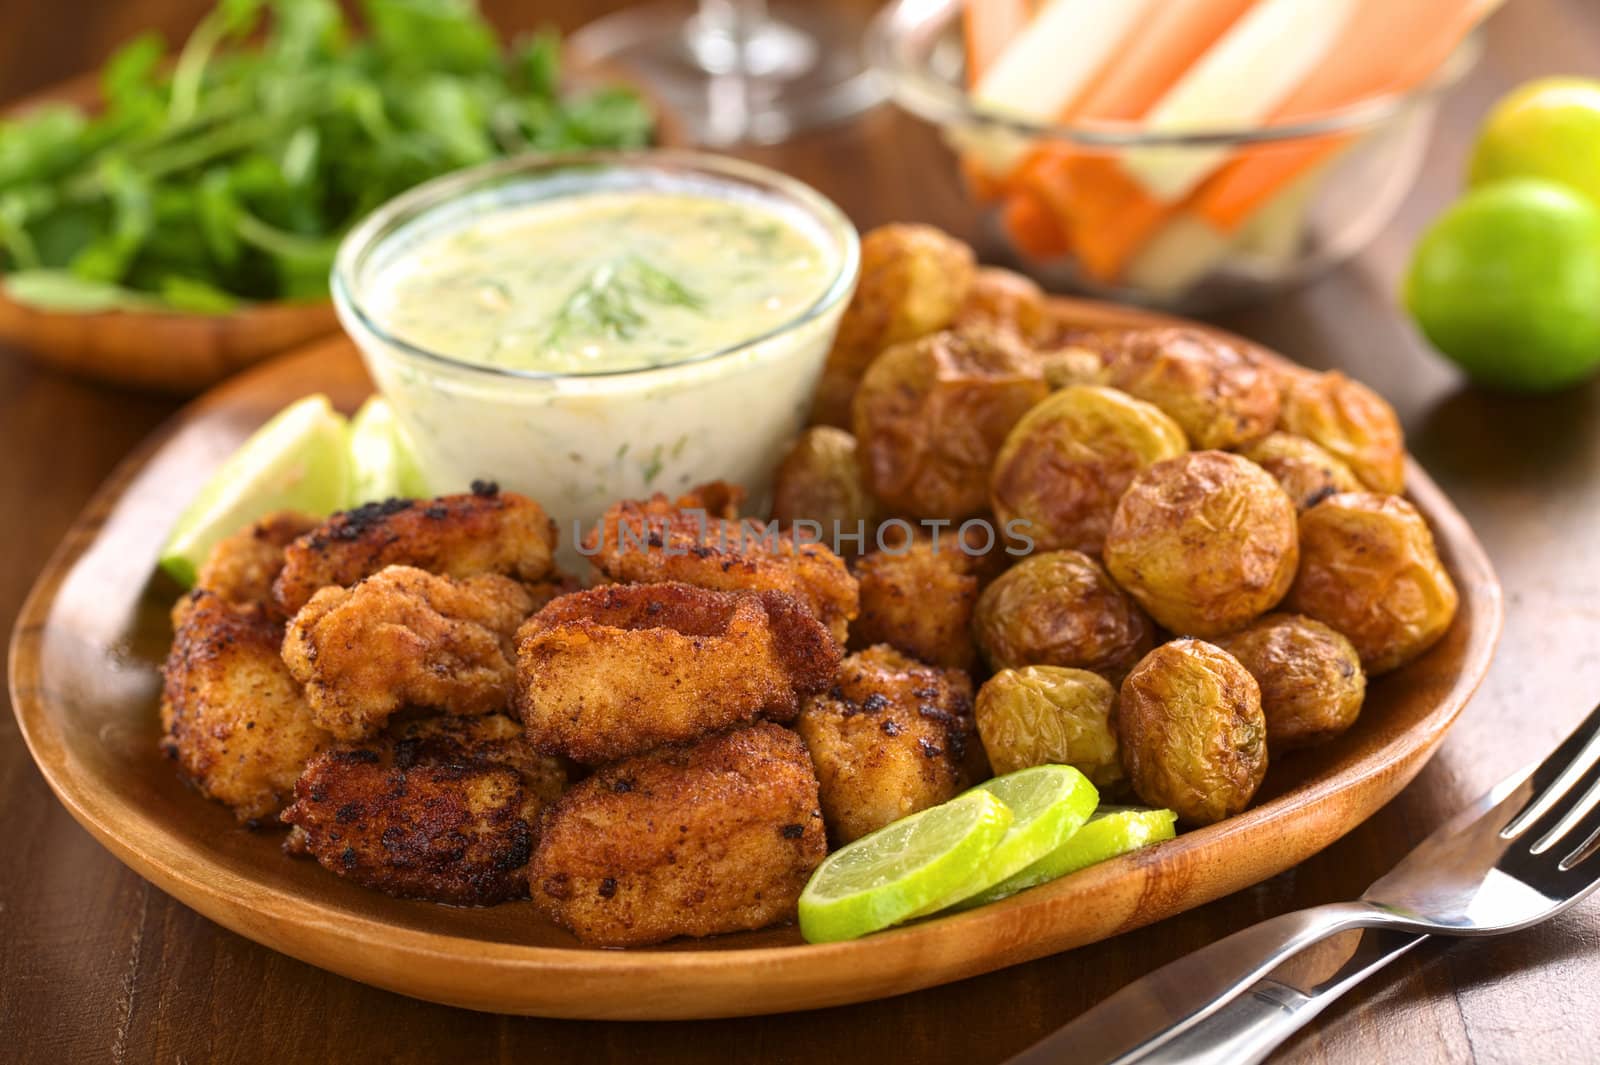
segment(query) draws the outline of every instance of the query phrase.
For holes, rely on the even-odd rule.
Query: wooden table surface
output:
[[[1144,972],[1252,922],[1291,909],[1355,896],[1443,819],[1508,772],[1538,757],[1600,698],[1600,382],[1550,399],[1512,399],[1475,392],[1426,351],[1395,311],[1392,296],[1415,234],[1455,192],[1474,126],[1494,99],[1518,82],[1545,73],[1600,73],[1600,7],[1591,0],[1512,0],[1489,28],[1486,58],[1444,108],[1425,173],[1395,222],[1358,261],[1293,296],[1218,320],[1316,366],[1341,366],[1382,390],[1402,413],[1413,450],[1475,525],[1499,570],[1508,596],[1505,635],[1491,676],[1435,760],[1400,798],[1351,835],[1295,870],[1199,910],[1104,943],[951,986],[872,1004],[770,1018],[679,1024],[598,1024],[487,1016],[414,1001],[326,974],[218,928],[142,881],[97,846],[55,801],[31,763],[9,713],[0,724],[0,1060],[26,1062],[468,1061],[611,1062],[999,1062]],[[1287,1062],[1365,1063],[1378,1061],[1589,1062],[1600,1060],[1600,1029],[1589,1022],[1600,999],[1600,902],[1528,932],[1492,940],[1425,946],[1350,996],[1279,1055]],[[175,402],[99,389],[36,370],[10,352],[0,355],[0,631],[7,631],[35,574],[89,495],[122,456],[175,409]],[[864,227],[891,220],[927,220],[971,236],[972,223],[942,149],[927,130],[885,108],[845,128],[751,154],[818,186]],[[98,64],[121,40],[153,26],[178,39],[208,5],[207,0],[76,0],[71,4],[0,2],[0,100],[35,90]],[[486,3],[504,29],[577,25],[611,5],[581,0]]]

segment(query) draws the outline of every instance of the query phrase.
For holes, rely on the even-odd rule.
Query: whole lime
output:
[[[1469,170],[1469,182],[1473,187],[1512,177],[1543,177],[1569,186],[1600,206],[1600,80],[1572,77],[1555,77],[1528,82],[1497,103],[1482,127]]]
[[[1430,342],[1481,384],[1517,391],[1548,391],[1573,385],[1600,367],[1600,208],[1562,184],[1527,177],[1496,183],[1470,192],[1436,220],[1417,245],[1405,284],[1405,303]]]

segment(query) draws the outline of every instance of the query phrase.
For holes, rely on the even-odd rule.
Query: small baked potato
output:
[[[1032,555],[1005,571],[981,592],[974,615],[973,634],[987,663],[996,670],[1043,664],[1096,671],[1119,679],[1152,645],[1152,626],[1141,609],[1111,579],[1097,561],[1081,552],[1065,550]]]
[[[797,521],[817,522],[824,543],[845,542],[834,538],[836,532],[851,534],[864,531],[869,537],[876,524],[876,504],[862,480],[856,440],[849,432],[829,426],[812,426],[800,435],[775,471],[772,518],[788,530]]]
[[[1275,477],[1299,510],[1305,510],[1331,495],[1341,492],[1362,490],[1361,482],[1345,463],[1308,439],[1284,432],[1274,432],[1239,449],[1237,453],[1260,466]]]
[[[870,366],[854,400],[854,426],[864,478],[869,490],[888,511],[913,517],[960,520],[982,512],[988,503],[988,478],[996,453],[1019,418],[1048,394],[1038,359],[1008,330],[988,330],[977,332],[942,332],[888,350]]]
[[[1239,660],[1212,644],[1185,637],[1157,647],[1138,663],[1121,685],[1115,718],[1123,765],[1136,795],[1148,805],[1173,809],[1182,821],[1199,827],[1244,811],[1265,776],[1268,758],[1266,725],[1257,682]]]
[[[1260,689],[1269,750],[1275,753],[1320,744],[1342,733],[1357,720],[1367,688],[1358,653],[1344,636],[1321,622],[1297,614],[1275,613],[1262,617],[1237,633],[1218,639],[1216,644],[1234,656],[1255,677]]]
[[[970,246],[934,227],[916,224],[890,224],[873,229],[862,236],[859,281],[843,315],[820,381],[812,412],[812,422],[846,428],[850,427],[852,397],[861,378],[874,359],[887,348],[947,328],[966,300],[975,274],[975,257]]]
[[[1280,401],[1277,380],[1239,349],[1216,336],[1192,329],[1163,327],[1127,331],[1112,350],[1106,366],[1106,383],[1159,407],[1182,427],[1191,446],[1197,449],[1227,449],[1268,434],[1278,421]]]
[[[993,771],[999,775],[1042,764],[1066,764],[1078,768],[1105,797],[1120,789],[1126,783],[1113,724],[1116,690],[1103,676],[1084,670],[1051,666],[1032,666],[1017,670],[1001,670],[980,688],[975,704],[976,725]]]
[[[1439,558],[1431,531],[1420,513],[1405,499],[1373,493],[1344,493],[1332,496],[1302,514],[1299,523],[1302,556],[1299,572],[1285,601],[1286,608],[1321,621],[1344,635],[1355,647],[1368,674],[1386,673],[1416,658],[1438,641],[1452,624],[1459,602],[1458,592]]]
[[[1199,451],[1158,463],[1136,477],[1116,508],[1105,548],[1105,563],[1113,578],[1160,624],[1177,634],[1210,637],[1237,629],[1280,602],[1294,578],[1298,556],[1295,506],[1276,481],[1256,464],[1224,451]]]
[[[1387,401],[1365,385],[1336,371],[1321,373],[1290,371],[1279,376],[1282,388],[1280,428],[1313,441],[1348,465],[1366,489],[1395,495],[1404,489],[1404,437],[1397,415]]]
[[[970,669],[977,655],[970,626],[979,591],[978,568],[982,560],[966,553],[955,536],[943,535],[936,542],[922,537],[900,546],[889,546],[862,556],[854,569],[860,588],[860,613],[850,626],[850,644],[856,650],[884,643],[923,663],[947,668]]]
[[[1093,554],[1101,551],[1113,511],[1134,476],[1152,464],[1182,454],[1187,448],[1182,428],[1156,406],[1109,388],[1082,384],[1061,389],[1028,412],[1009,433],[994,462],[990,485],[993,510],[1000,522],[1028,521],[1027,532],[1041,550],[1068,548]]]
[[[990,327],[1011,328],[1025,341],[1038,342],[1047,339],[1055,330],[1055,324],[1050,313],[1045,293],[1034,281],[1013,271],[998,267],[978,266],[965,298],[950,327],[959,330],[972,327]]]

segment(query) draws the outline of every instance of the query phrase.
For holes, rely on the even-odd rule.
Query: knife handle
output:
[[[1069,1061],[1079,1065],[1098,1065],[1137,1061],[1221,1009],[1272,970],[1307,947],[1345,930],[1386,924],[1385,915],[1371,906],[1359,902],[1331,904],[1281,915],[1235,933],[1139,979],[1014,1058],[1007,1065],[1057,1065]]]
[[[1280,970],[1260,981],[1218,1011],[1140,1059],[1139,1065],[1258,1065],[1296,1033],[1351,988],[1381,968],[1423,943],[1428,937],[1417,934],[1377,929],[1364,932],[1355,950],[1338,969],[1324,979],[1307,986],[1291,978],[1278,979]]]

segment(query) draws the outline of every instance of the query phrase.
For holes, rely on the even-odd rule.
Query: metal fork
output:
[[[1335,903],[1283,915],[1254,925],[1170,964],[1128,986],[1012,1060],[1009,1065],[1121,1063],[1192,1060],[1202,1033],[1197,1028],[1291,957],[1330,936],[1353,929],[1380,929],[1400,933],[1470,936],[1516,931],[1562,912],[1600,886],[1600,862],[1591,860],[1600,848],[1600,711],[1600,706],[1540,765],[1509,778],[1432,834],[1354,902]],[[1340,985],[1320,990],[1319,1008],[1394,955],[1393,950]],[[1301,1010],[1279,1041],[1310,1018]]]

